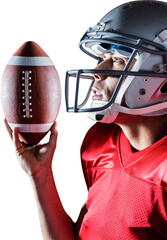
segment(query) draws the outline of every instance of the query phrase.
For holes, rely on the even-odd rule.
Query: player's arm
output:
[[[42,232],[43,236],[45,240],[51,240],[49,239],[56,240],[80,240],[79,236],[79,232],[82,221],[83,218],[86,212],[86,210],[85,205],[82,209],[78,219],[76,223],[74,223],[64,210],[60,200],[59,197],[55,184],[53,177],[53,175],[51,171],[47,171],[49,172],[44,173],[44,176],[40,175],[37,175],[31,179],[36,199],[39,215]]]
[[[60,200],[59,197],[55,184],[53,176],[52,171],[47,171],[49,172],[42,173],[45,175],[38,174],[31,178],[31,180],[33,187],[36,199],[39,215],[42,232],[43,236],[45,240],[51,240],[49,239],[56,240],[80,240],[79,236],[79,232],[82,222],[83,218],[87,211],[85,204],[81,210],[79,217],[76,223],[74,223],[64,210]]]
[[[13,140],[15,146],[18,159],[22,167],[28,175],[31,181],[33,188],[36,200],[40,221],[43,236],[45,240],[74,240],[79,239],[78,235],[80,226],[84,215],[82,210],[79,218],[76,224],[75,224],[65,211],[62,205],[58,194],[53,176],[52,170],[51,166],[54,152],[56,148],[57,135],[56,124],[52,127],[51,132],[50,140],[47,144],[30,147],[25,146],[24,144],[20,142],[17,128],[14,129],[13,134],[10,129],[6,121],[5,121],[7,129],[10,135]]]
[[[30,177],[34,192],[36,200],[39,216],[41,227],[42,233],[45,240],[74,240],[75,238],[75,226],[73,222],[69,216],[65,212],[60,200],[55,184],[52,171],[53,170],[49,169],[48,170],[41,172],[38,173],[33,176]]]

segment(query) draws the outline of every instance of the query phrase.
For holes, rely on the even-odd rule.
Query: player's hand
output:
[[[56,121],[53,125],[51,129],[51,133],[49,141],[47,144],[31,146],[27,146],[19,140],[18,128],[14,128],[13,132],[9,126],[6,120],[5,119],[5,124],[8,132],[10,136],[14,143],[15,148],[17,157],[21,166],[29,176],[34,176],[39,173],[43,171],[47,171],[47,170],[51,169],[52,160],[53,158],[54,152],[56,148],[57,136],[58,134],[56,128]]]

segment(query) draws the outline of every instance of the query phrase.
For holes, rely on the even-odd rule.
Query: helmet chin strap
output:
[[[112,105],[108,107],[108,108],[101,111],[95,112],[90,112],[88,113],[88,117],[92,120],[99,122],[106,123],[111,123],[115,120],[118,115],[119,112],[117,111],[112,110]],[[107,104],[107,102],[105,101],[93,100],[91,106],[92,108],[96,108],[101,107]]]

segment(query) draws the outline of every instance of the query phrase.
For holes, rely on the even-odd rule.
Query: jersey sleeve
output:
[[[83,171],[85,179],[88,189],[91,187],[97,177],[97,169],[105,166],[106,167],[110,165],[111,163],[109,155],[114,152],[117,151],[115,146],[117,141],[118,132],[120,129],[119,127],[113,124],[95,123],[97,124],[93,125],[87,133],[84,139],[83,143],[81,147],[81,159]]]
[[[92,175],[91,168],[93,165],[93,161],[90,161],[86,156],[86,152],[89,147],[90,149],[91,142],[93,137],[94,137],[96,130],[96,124],[92,127],[91,128],[87,133],[82,144],[81,149],[81,162],[84,176],[87,187],[89,190],[89,188],[92,184]],[[89,172],[88,170],[89,168]]]

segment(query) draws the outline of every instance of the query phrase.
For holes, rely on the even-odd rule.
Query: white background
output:
[[[94,60],[84,54],[78,47],[79,40],[88,28],[93,26],[108,12],[114,7],[126,1],[98,0],[85,0],[81,1],[77,0],[62,0],[58,1],[54,0],[31,0],[27,1],[21,0],[6,0],[0,2],[0,79],[8,61],[15,51],[26,41],[35,41],[43,48],[53,61],[59,73],[62,86],[62,100],[61,109],[57,120],[59,135],[57,149],[54,157],[53,170],[56,183],[64,208],[75,222],[79,212],[87,197],[87,192],[82,172],[80,161],[80,146],[87,131],[93,123],[85,114],[73,114],[66,113],[64,98],[64,89],[65,73],[67,69],[90,68],[94,68],[96,64]],[[42,239],[37,210],[35,200],[29,179],[19,165],[14,152],[13,144],[9,138],[3,123],[4,116],[0,105],[0,239],[5,240],[17,239],[18,240],[38,240]]]

